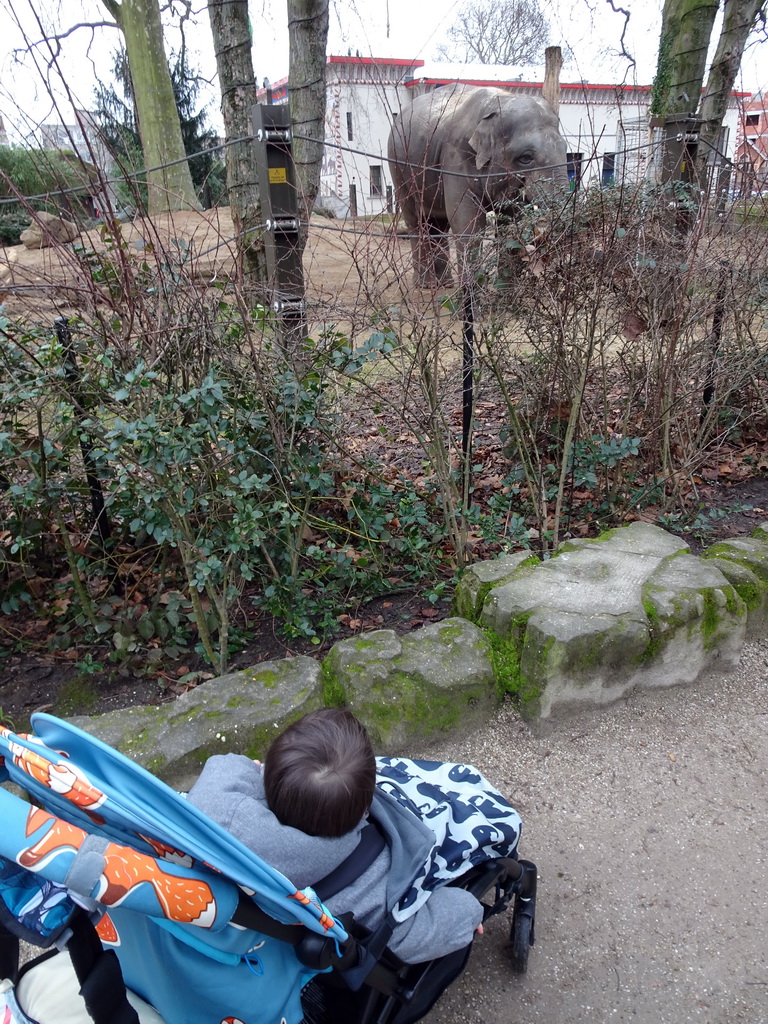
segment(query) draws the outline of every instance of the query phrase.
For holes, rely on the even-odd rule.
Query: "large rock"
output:
[[[748,616],[746,636],[750,639],[758,639],[768,635],[768,524],[763,524],[754,531],[753,537],[735,538],[714,544],[705,550],[702,557],[721,571],[745,603]]]
[[[528,574],[539,564],[539,559],[531,551],[521,551],[504,555],[492,560],[475,563],[466,569],[457,588],[453,605],[454,614],[476,622],[480,617],[485,600],[491,589]]]
[[[58,217],[44,211],[35,214],[32,223],[20,235],[20,240],[27,249],[37,249],[70,242],[80,235],[80,229],[72,222]]]
[[[168,704],[120,710],[97,716],[72,719],[76,725],[126,754],[175,788],[188,789],[211,754],[234,751],[254,757],[262,757],[270,741],[295,719],[323,704],[321,672],[319,663],[307,656],[258,664],[252,669],[233,673],[205,682]]]
[[[448,618],[402,638],[390,630],[381,630],[335,643],[324,664],[326,693],[345,703],[366,725],[379,752],[397,753],[407,748],[409,740],[427,743],[458,727],[469,728],[485,721],[499,700],[488,643],[481,630],[461,618]]]
[[[548,719],[568,708],[609,703],[638,685],[666,686],[693,681],[715,664],[724,669],[737,662],[744,636],[746,612],[743,602],[718,568],[686,554],[687,545],[656,527],[638,522],[595,539],[565,543],[556,556],[526,575],[489,590],[483,606],[480,622],[499,636],[508,666],[508,686],[520,695],[526,715]]]

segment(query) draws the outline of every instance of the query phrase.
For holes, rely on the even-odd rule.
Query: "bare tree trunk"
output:
[[[178,160],[182,162],[147,173],[148,193],[148,209],[150,214],[181,209],[200,209],[200,204],[193,185],[183,143],[177,109],[164,48],[159,4],[158,0],[101,0],[123,33],[135,103],[144,160],[148,168]]]
[[[227,141],[252,136],[251,108],[258,100],[251,51],[251,41],[247,0],[208,0],[208,8],[222,99],[222,111]],[[264,297],[266,273],[261,209],[254,141],[237,143],[227,148],[228,189],[234,223],[239,236],[238,244],[245,287],[250,299],[255,301]]]
[[[287,0],[289,39],[289,91],[291,119],[294,135],[292,150],[296,170],[300,215],[303,224],[307,226],[319,190],[325,133],[326,89],[326,53],[329,19],[329,0]],[[300,233],[300,248],[302,252],[306,243],[308,227],[303,227]]]
[[[740,67],[747,39],[759,17],[765,20],[765,0],[726,0],[723,23],[715,55],[710,68],[705,91],[699,110],[702,121],[698,159],[702,170],[712,148],[716,143],[728,105],[728,101]]]
[[[720,0],[665,0],[656,76],[654,80],[651,113],[659,117],[679,113],[693,113],[698,109],[705,72],[708,47]]]

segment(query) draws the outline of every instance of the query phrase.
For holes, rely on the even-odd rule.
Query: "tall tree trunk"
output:
[[[704,166],[711,150],[716,144],[727,108],[730,94],[733,88],[741,63],[747,39],[759,16],[765,21],[765,0],[726,0],[723,23],[716,51],[710,68],[704,95],[699,110],[702,123],[698,156],[700,167]]]
[[[706,58],[713,27],[720,0],[665,0],[656,76],[654,80],[651,114],[662,117],[670,114],[693,113],[698,110],[706,66]]]
[[[201,209],[192,181],[188,163],[183,160],[185,154],[178,114],[163,43],[162,27],[158,0],[101,0],[123,33],[138,121],[144,161],[148,168],[178,160],[182,162],[147,173],[149,214],[182,209]]]
[[[257,92],[251,52],[252,45],[247,0],[207,0],[222,100],[221,106],[227,141],[253,135],[251,108],[257,101]],[[227,148],[227,181],[233,219],[238,235],[238,247],[246,292],[252,302],[264,298],[267,274],[264,250],[261,202],[258,181],[255,143],[251,141],[235,143]]]
[[[325,133],[326,91],[326,53],[329,22],[329,0],[287,0],[289,39],[289,95],[291,119],[294,135],[309,137],[293,139],[292,150],[296,170],[301,220],[307,225],[319,190]],[[300,246],[302,253],[306,242],[308,227],[303,227],[300,233]]]

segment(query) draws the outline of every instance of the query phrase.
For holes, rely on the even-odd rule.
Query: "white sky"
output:
[[[111,78],[111,53],[120,41],[115,29],[79,30],[63,41],[57,68],[48,69],[39,50],[37,71],[29,55],[16,60],[13,48],[25,46],[20,21],[32,41],[40,38],[36,9],[45,28],[67,29],[78,22],[109,19],[104,8],[95,0],[0,0],[0,109],[13,136],[26,135],[38,122],[71,120],[69,103],[60,85],[59,70],[68,83],[75,104],[88,108],[95,82]],[[618,5],[631,12],[623,44],[636,61],[634,66],[620,55],[624,16],[613,11],[608,0],[540,0],[552,27],[551,42],[571,51],[574,58],[563,68],[562,79],[650,84],[655,68],[662,0],[624,0]],[[432,59],[463,0],[333,0],[328,52],[369,56]],[[254,67],[257,80],[277,80],[287,75],[287,37],[285,0],[249,0],[254,40]],[[205,0],[192,0],[193,20],[186,33],[189,50],[206,78],[215,79],[215,68]],[[768,72],[764,70],[765,41],[751,44],[735,88],[753,93],[768,86]],[[209,118],[214,127],[221,128],[215,82],[207,93]],[[41,83],[46,78],[55,88],[59,104],[58,114]],[[168,29],[166,48],[178,47],[178,32]]]

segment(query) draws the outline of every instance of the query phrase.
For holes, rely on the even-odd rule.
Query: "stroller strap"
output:
[[[358,846],[336,868],[312,886],[319,899],[324,903],[351,884],[369,868],[386,847],[386,840],[379,826],[373,819],[370,819],[361,832]]]
[[[78,910],[70,921],[72,935],[66,945],[81,988],[80,993],[95,1024],[139,1024],[138,1014],[128,1001],[120,965],[115,952],[103,948],[93,923],[85,911]]]

